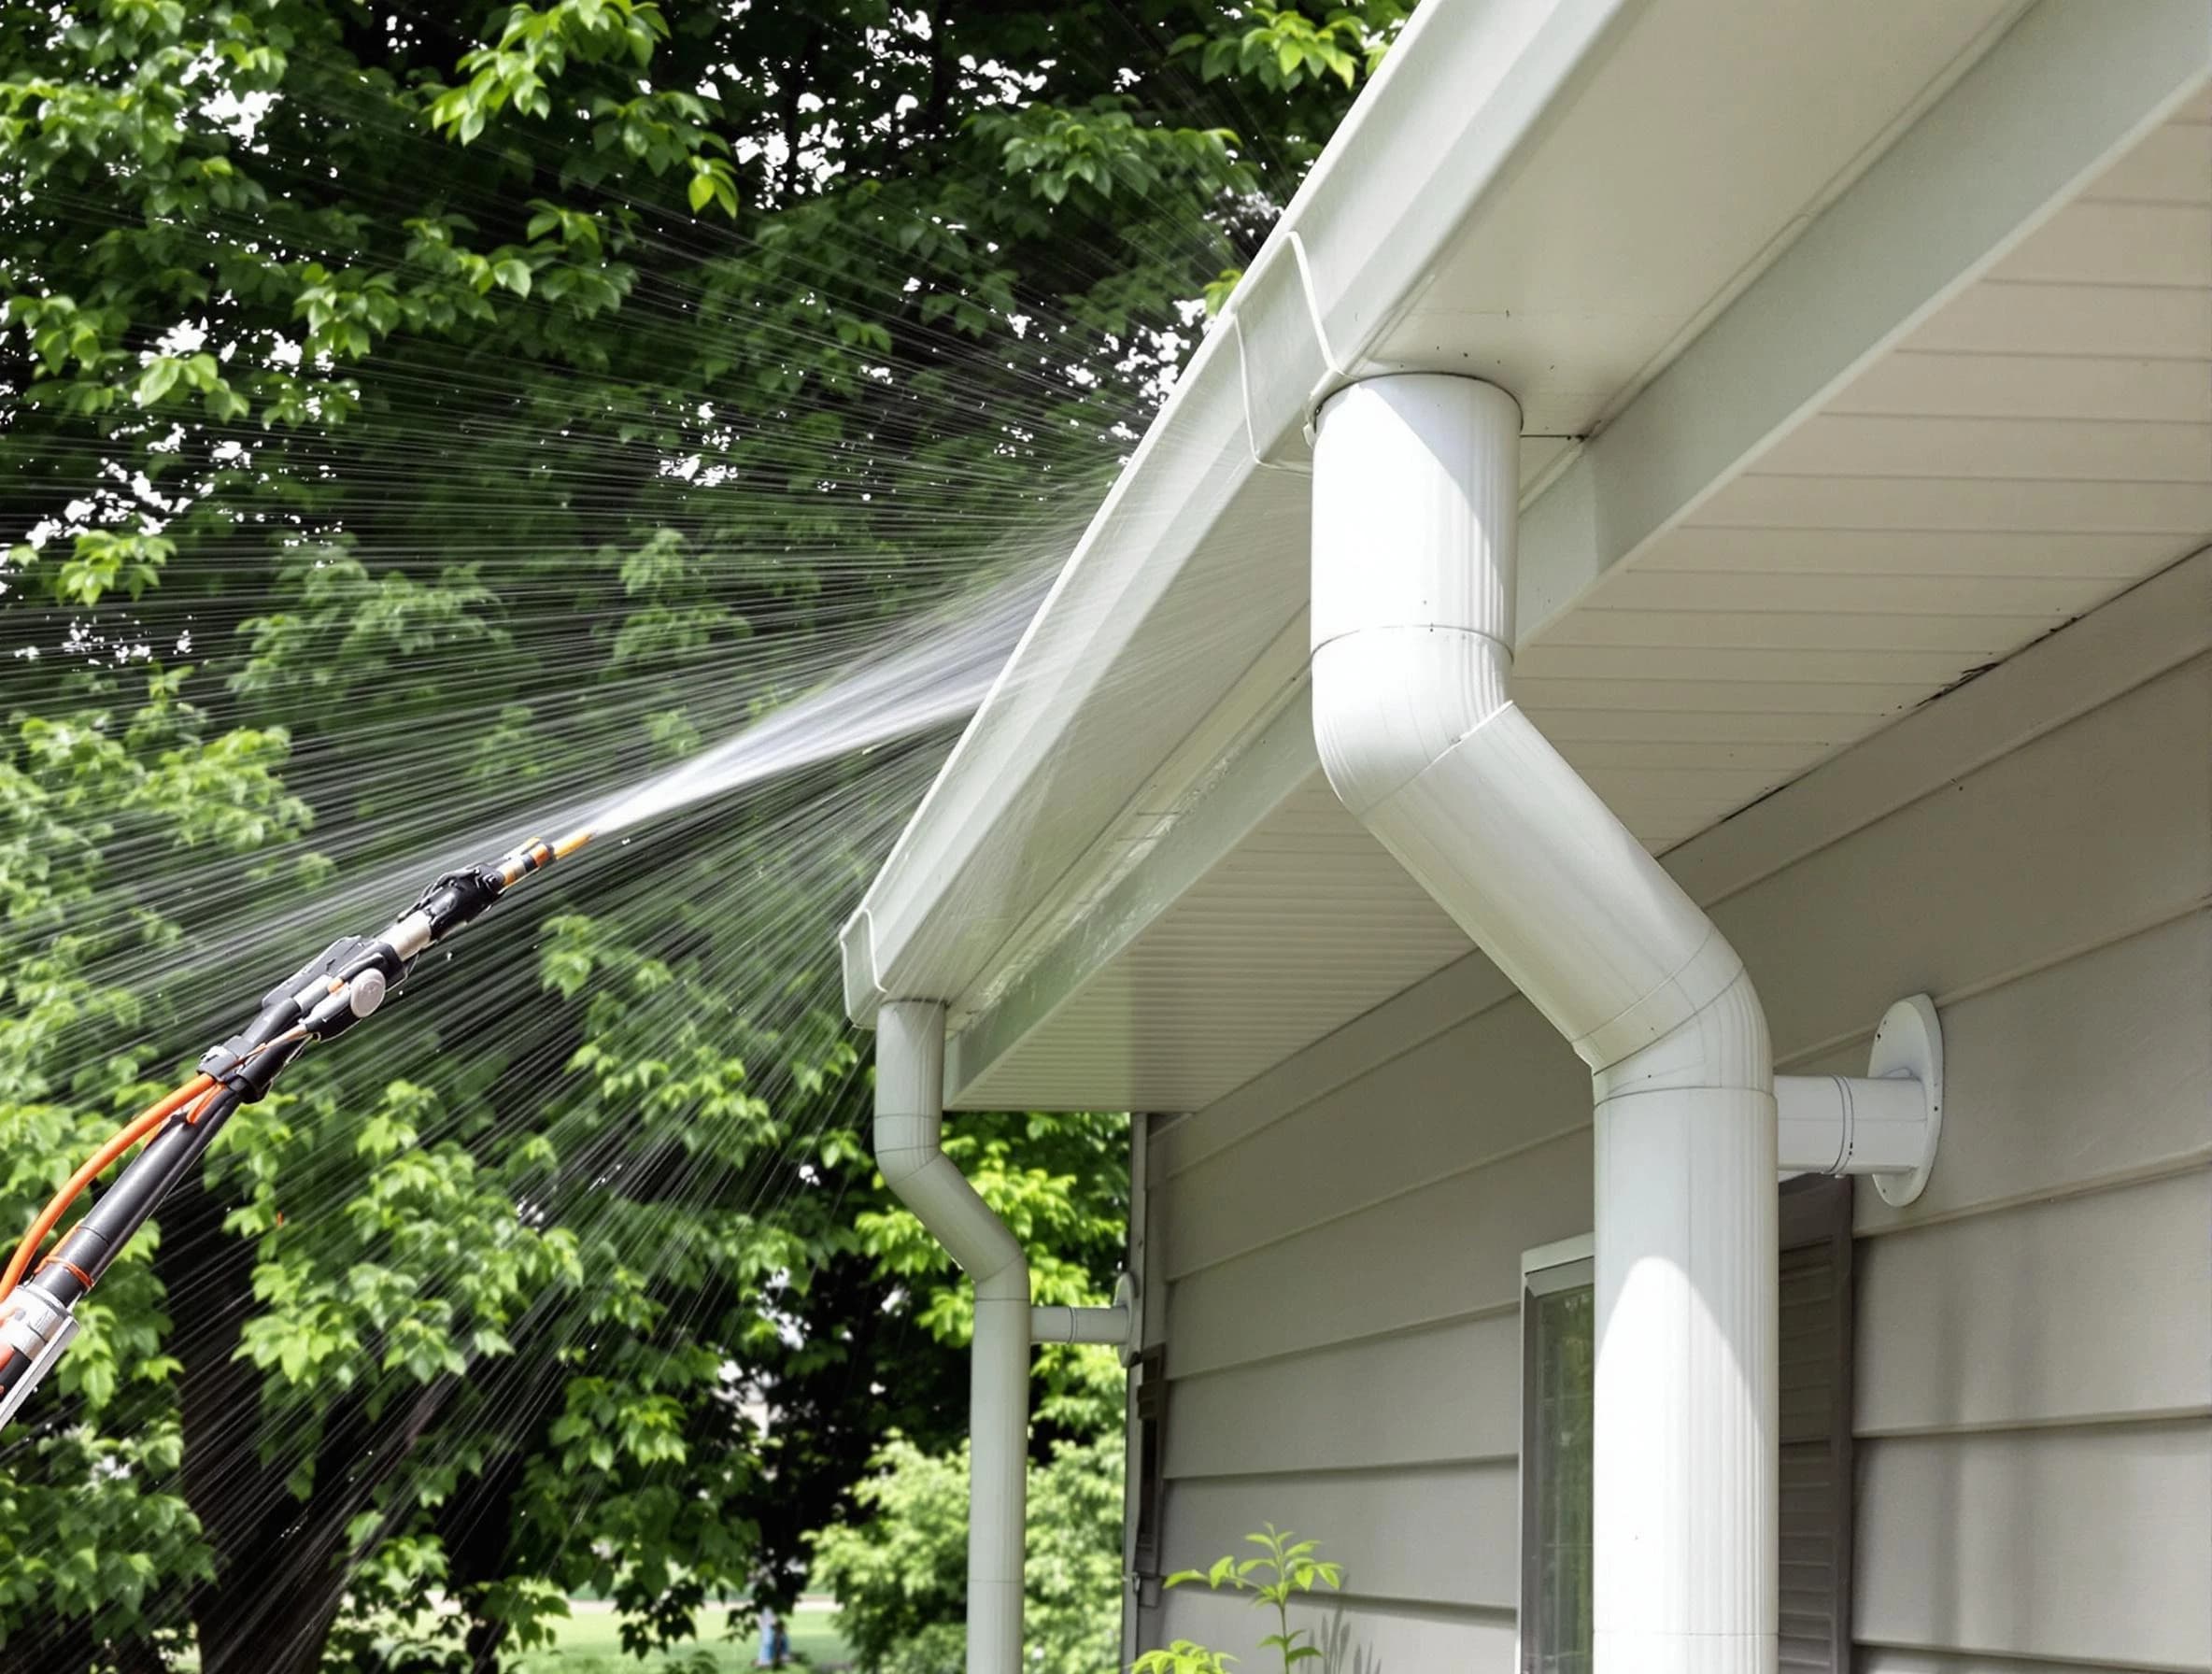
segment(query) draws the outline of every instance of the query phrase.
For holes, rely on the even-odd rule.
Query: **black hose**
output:
[[[377,1008],[389,988],[404,979],[417,954],[484,914],[515,883],[583,846],[592,833],[583,829],[556,844],[533,840],[497,862],[447,873],[433,882],[412,909],[377,938],[344,937],[264,996],[260,1012],[245,1029],[202,1057],[200,1070],[217,1087],[171,1116],[35,1271],[0,1301],[0,1426],[13,1417],[65,1349],[78,1326],[71,1310],[105,1274],[121,1250],[205,1153],[237,1105],[262,1098],[279,1072],[311,1042],[332,1039]]]
[[[149,1219],[165,1195],[200,1158],[241,1099],[237,1091],[224,1087],[211,1095],[193,1119],[191,1107],[171,1119],[101,1195],[25,1284],[60,1309],[72,1308],[103,1276],[127,1241]]]

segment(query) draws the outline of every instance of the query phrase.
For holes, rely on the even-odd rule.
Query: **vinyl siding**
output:
[[[1890,1000],[1923,989],[1938,1000],[1949,1063],[1943,1150],[1924,1199],[1903,1212],[1857,1194],[1854,1633],[1859,1668],[1880,1674],[2027,1674],[2028,1669],[2212,1669],[2212,658],[2196,657],[1751,882],[1709,903],[1759,981],[1784,1070],[1862,1071],[1870,1030]],[[1588,1077],[1562,1043],[1477,959],[1364,1016],[1215,1106],[1155,1131],[1148,1308],[1168,1346],[1167,1567],[1209,1561],[1267,1519],[1317,1537],[1350,1568],[1344,1596],[1303,1611],[1347,1669],[1503,1671],[1513,1660],[1519,1253],[1590,1228]],[[1187,1635],[1254,1658],[1262,1624],[1234,1603],[1179,1589],[1145,1613],[1147,1643]],[[1942,702],[1900,724],[1941,734]],[[1694,844],[1668,862],[1694,880],[1704,863]]]

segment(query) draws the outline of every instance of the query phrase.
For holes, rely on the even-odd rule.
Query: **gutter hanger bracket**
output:
[[[1215,327],[1229,326],[1238,361],[1247,449],[1255,466],[1311,476],[1312,465],[1299,455],[1301,444],[1310,450],[1313,435],[1312,416],[1318,404],[1348,378],[1323,323],[1312,269],[1304,242],[1295,228],[1283,228],[1267,245],[1243,277]]]
[[[1264,456],[1259,448],[1253,418],[1253,401],[1250,372],[1250,356],[1246,345],[1241,317],[1232,309],[1224,318],[1230,333],[1238,362],[1239,378],[1247,451],[1255,467],[1311,477],[1312,466],[1271,460]]]

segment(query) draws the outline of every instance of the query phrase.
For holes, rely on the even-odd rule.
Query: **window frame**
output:
[[[1778,1286],[1788,1276],[1792,1254],[1819,1249],[1826,1256],[1830,1277],[1829,1411],[1825,1435],[1791,1438],[1787,1424],[1778,1415],[1778,1485],[1784,1483],[1789,1448],[1818,1444],[1828,1450],[1823,1470],[1835,1486],[1824,1529],[1831,1555],[1827,1640],[1820,1645],[1801,1631],[1795,1634],[1799,1654],[1819,1650],[1833,1671],[1852,1667],[1851,1629],[1856,1514],[1852,1421],[1856,1407],[1854,1351],[1857,1314],[1852,1180],[1802,1175],[1780,1184],[1778,1194]],[[1594,1281],[1594,1238],[1588,1234],[1527,1250],[1521,1258],[1520,1456],[1517,1462],[1519,1597],[1516,1617],[1516,1668],[1532,1674],[1538,1648],[1528,1636],[1538,1616],[1540,1553],[1531,1488],[1537,1453],[1535,1384],[1538,1367],[1532,1300]],[[1793,1513],[1783,1505],[1777,1516],[1778,1562],[1782,1562]],[[1785,1577],[1777,1621],[1778,1639],[1792,1639]],[[1778,1339],[1778,1356],[1788,1369],[1789,1354]]]

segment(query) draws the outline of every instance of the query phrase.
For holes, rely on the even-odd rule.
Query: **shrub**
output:
[[[866,1515],[815,1535],[812,1586],[840,1600],[839,1626],[863,1674],[959,1674],[965,1657],[964,1606],[968,1517],[968,1450],[932,1455],[896,1437],[874,1456],[872,1473],[856,1491]],[[1030,1674],[1098,1674],[1115,1666],[1119,1648],[1124,1443],[1117,1434],[1088,1442],[1060,1444],[1048,1464],[1030,1469],[1027,1549],[1026,1663]]]

